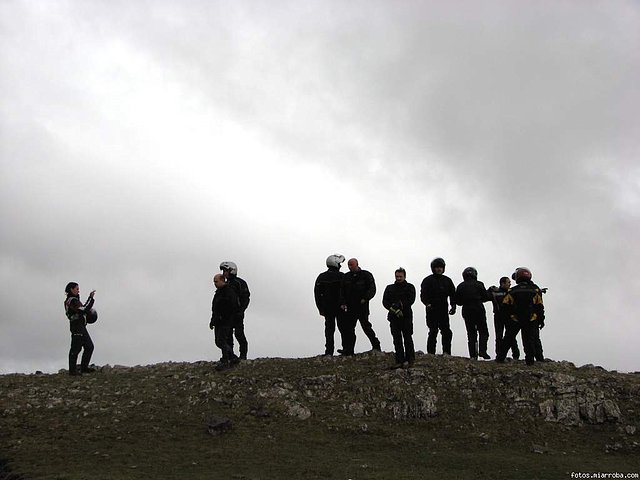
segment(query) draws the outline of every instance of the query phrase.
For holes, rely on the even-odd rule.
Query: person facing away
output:
[[[65,292],[67,296],[64,303],[65,313],[70,322],[69,324],[71,335],[71,344],[68,357],[69,367],[69,375],[75,376],[84,373],[90,373],[96,370],[89,367],[90,362],[94,349],[94,345],[86,327],[87,323],[86,315],[90,312],[94,304],[94,300],[95,290],[91,291],[84,305],[80,299],[80,289],[78,283],[74,282],[69,282],[65,288]],[[77,359],[81,350],[83,351],[79,370],[77,366]]]
[[[346,259],[343,255],[335,254],[327,257],[326,262],[327,270],[319,274],[314,285],[314,297],[319,313],[325,320],[325,356],[332,356],[334,352],[334,338],[336,324],[342,336],[342,355],[353,355],[355,344],[355,320],[344,314],[342,307],[345,304],[342,289],[343,274],[340,270],[341,264]]]
[[[536,346],[539,339],[539,332],[540,324],[544,325],[544,308],[541,289],[532,282],[532,273],[527,267],[519,267],[514,273],[517,285],[511,288],[503,299],[502,308],[504,308],[507,320],[505,325],[506,331],[502,344],[502,348],[496,360],[501,363],[505,360],[507,352],[512,346],[517,335],[521,330],[526,365],[533,365],[536,357]]]
[[[234,334],[239,346],[239,358],[243,360],[247,360],[248,344],[244,329],[244,324],[245,312],[250,302],[250,292],[246,281],[237,276],[238,269],[236,263],[229,261],[225,261],[220,264],[220,268],[226,281],[235,291],[238,297],[240,309],[239,308],[232,326],[232,330],[229,334],[232,347]]]
[[[466,267],[462,274],[463,280],[456,289],[456,304],[462,307],[462,315],[464,320],[467,333],[469,357],[474,360],[478,360],[478,356],[484,359],[488,359],[492,358],[487,354],[487,347],[489,335],[486,318],[486,312],[483,303],[489,301],[491,298],[483,283],[477,280],[477,270],[473,267]]]
[[[390,324],[390,329],[393,340],[395,352],[395,363],[392,368],[399,368],[413,365],[415,361],[415,351],[412,337],[413,333],[413,317],[412,306],[416,298],[416,291],[414,286],[406,281],[406,271],[402,268],[398,268],[395,272],[395,283],[387,286],[384,292],[382,301],[384,308],[388,310],[388,314],[387,318]]]
[[[426,309],[426,321],[428,329],[427,346],[427,353],[436,354],[436,348],[438,331],[441,332],[443,353],[447,355],[451,355],[451,343],[453,334],[450,328],[450,324],[449,315],[453,315],[456,311],[455,297],[455,287],[451,279],[444,274],[446,264],[443,258],[435,258],[431,263],[432,274],[424,278],[421,284],[420,294],[420,298]],[[448,300],[451,306],[449,308]]]
[[[231,332],[236,321],[240,307],[238,296],[235,290],[222,274],[216,274],[213,278],[213,282],[216,289],[212,301],[212,314],[209,326],[214,332],[215,345],[222,351],[222,357],[217,367],[218,370],[228,368],[238,362],[238,358],[233,351],[233,348]]]
[[[381,351],[380,342],[375,333],[369,318],[370,313],[369,302],[375,296],[376,290],[375,280],[372,274],[368,271],[361,269],[356,258],[349,259],[347,265],[349,271],[344,274],[343,279],[343,295],[345,303],[344,308],[347,316],[351,317],[351,320],[356,323],[359,321],[362,328],[369,340],[374,351]]]
[[[511,280],[507,276],[499,278],[499,287],[493,286],[489,287],[488,292],[491,296],[492,300],[494,321],[495,343],[495,353],[496,357],[501,349],[502,342],[505,332],[505,311],[502,307],[502,302],[511,285]],[[512,357],[515,360],[519,360],[520,354],[517,339],[515,339],[511,347]]]

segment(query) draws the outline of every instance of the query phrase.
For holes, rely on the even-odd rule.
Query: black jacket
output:
[[[456,304],[463,307],[463,316],[466,310],[485,311],[483,303],[491,300],[491,296],[487,291],[484,284],[477,280],[466,280],[458,285],[455,296]]]
[[[392,308],[401,310],[405,319],[412,319],[413,317],[412,306],[416,298],[416,291],[413,285],[405,281],[404,282],[391,284],[386,287],[384,292],[382,301],[384,308],[388,310]],[[390,321],[397,319],[398,317],[390,311],[389,312],[387,318]]]
[[[508,289],[504,289],[501,287],[492,286],[487,290],[492,299],[493,309],[494,315],[497,315],[501,313],[502,302],[504,298],[508,291]]]
[[[452,307],[455,307],[455,286],[450,278],[443,274],[432,274],[423,279],[420,292],[420,299],[424,305],[431,305],[431,310],[448,310],[447,297]]]
[[[343,274],[343,296],[347,306],[347,310],[351,312],[360,312],[366,315],[370,314],[369,305],[369,301],[375,296],[376,288],[374,277],[369,271],[359,269],[354,272],[349,271]],[[360,302],[365,299],[364,303]]]
[[[228,283],[235,291],[238,298],[240,308],[239,308],[236,316],[238,320],[244,319],[244,313],[248,306],[250,302],[250,292],[247,284],[244,280],[239,277],[230,275],[228,279]]]
[[[70,329],[73,334],[87,324],[85,315],[93,306],[95,301],[93,297],[89,297],[83,305],[78,296],[68,295],[64,303],[65,311],[66,315],[70,322]]]
[[[212,302],[212,312],[211,325],[219,327],[229,327],[233,326],[237,318],[240,306],[237,294],[234,288],[229,284],[225,284],[223,287],[216,289]]]
[[[334,267],[329,267],[328,270],[322,273],[317,277],[314,288],[314,292],[315,302],[321,316],[332,315],[337,315],[340,311],[340,306],[344,304],[344,300],[342,294],[342,287],[343,273]]]
[[[524,281],[511,288],[505,296],[502,303],[505,314],[512,319],[521,323],[529,321],[533,321],[544,322],[545,317],[544,312],[544,308],[541,291],[537,285],[529,281]]]

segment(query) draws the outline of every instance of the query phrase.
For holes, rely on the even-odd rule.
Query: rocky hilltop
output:
[[[264,478],[424,478],[434,475],[444,478],[565,478],[573,472],[637,472],[639,463],[640,375],[611,372],[588,364],[578,368],[568,362],[550,362],[529,367],[521,363],[472,362],[464,358],[419,355],[415,367],[390,371],[391,355],[361,354],[351,358],[323,357],[300,359],[269,358],[245,361],[232,370],[217,372],[212,362],[168,363],[137,367],[105,366],[86,376],[18,374],[0,376],[1,455],[5,478]]]

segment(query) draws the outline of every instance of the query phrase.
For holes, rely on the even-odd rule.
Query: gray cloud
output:
[[[543,333],[548,356],[630,370],[637,369],[639,354],[621,339],[637,337],[638,281],[636,277],[640,172],[635,164],[638,152],[640,11],[634,2],[542,2],[525,6],[499,1],[477,4],[430,2],[189,2],[93,2],[33,4],[2,3],[1,91],[0,268],[6,289],[2,294],[2,365],[5,371],[63,367],[67,340],[61,308],[61,291],[68,280],[79,281],[84,292],[97,288],[102,322],[95,327],[97,362],[128,363],[216,357],[206,328],[211,291],[210,279],[221,259],[234,259],[253,290],[247,326],[253,355],[311,355],[320,352],[322,329],[310,291],[327,255],[336,251],[356,257],[375,274],[381,291],[399,263],[407,268],[411,282],[418,285],[434,255],[444,255],[456,284],[465,265],[474,264],[488,285],[523,263],[533,268],[535,279],[551,288],[546,300],[550,319]],[[378,296],[372,316],[387,348],[392,348]],[[464,327],[456,317],[454,351],[464,355]],[[416,319],[416,344],[424,343],[425,327]]]

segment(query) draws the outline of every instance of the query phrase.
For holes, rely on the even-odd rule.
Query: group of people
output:
[[[430,264],[432,272],[420,284],[420,300],[425,306],[427,328],[427,354],[436,354],[438,333],[441,337],[443,355],[451,355],[452,332],[449,317],[455,314],[457,306],[461,306],[467,334],[469,357],[473,359],[491,359],[487,352],[489,334],[484,303],[492,300],[494,316],[496,361],[504,362],[510,350],[514,359],[521,357],[516,336],[521,332],[526,364],[544,360],[539,332],[544,326],[544,308],[541,294],[547,292],[533,283],[531,271],[524,267],[517,268],[511,277],[517,284],[512,288],[509,277],[501,277],[498,287],[493,286],[488,289],[477,279],[478,273],[474,267],[468,267],[462,272],[463,282],[456,287],[451,279],[444,274],[446,265],[442,258],[435,258]],[[375,279],[370,272],[361,268],[356,257],[347,261],[348,272],[344,273],[339,270],[346,257],[337,254],[328,256],[326,262],[327,270],[318,275],[314,288],[315,304],[324,320],[325,342],[324,356],[332,356],[335,349],[339,355],[354,356],[356,340],[356,327],[359,322],[370,343],[373,352],[381,352],[380,342],[369,319],[370,309],[369,305],[376,293]],[[248,344],[244,331],[244,316],[250,301],[250,293],[247,283],[237,275],[237,265],[229,260],[220,264],[221,273],[215,275],[213,281],[216,289],[212,301],[212,314],[209,326],[214,332],[215,344],[223,354],[216,368],[222,370],[230,367],[247,358]],[[394,368],[409,367],[415,362],[415,349],[413,341],[413,306],[417,296],[415,287],[406,281],[406,271],[399,267],[395,272],[395,282],[384,289],[382,304],[386,310],[395,351]],[[66,285],[65,313],[70,322],[71,344],[69,355],[69,375],[78,375],[94,371],[89,366],[94,347],[86,325],[97,321],[97,313],[93,310],[95,290],[90,293],[86,302],[81,303],[79,285],[73,281]],[[341,335],[342,348],[336,350],[334,340],[336,325]],[[239,355],[234,354],[234,336],[238,343]],[[76,361],[83,350],[80,366]]]
[[[477,279],[478,273],[474,267],[467,267],[463,272],[463,282],[456,287],[451,279],[444,274],[446,266],[444,259],[436,257],[430,264],[432,272],[420,284],[420,300],[425,305],[427,329],[427,354],[436,354],[437,337],[440,332],[443,355],[451,355],[452,332],[449,319],[460,305],[467,333],[469,357],[474,360],[491,358],[487,351],[489,334],[484,303],[492,300],[496,341],[496,362],[504,362],[509,351],[516,360],[520,355],[516,336],[521,332],[526,364],[544,360],[539,331],[544,325],[544,308],[542,298],[545,289],[541,289],[532,282],[531,271],[524,267],[517,268],[512,276],[517,285],[512,288],[509,277],[500,278],[500,287],[493,286],[488,289]],[[374,278],[371,273],[360,268],[357,259],[353,258],[348,261],[349,272],[343,273],[339,270],[346,257],[335,253],[326,259],[327,270],[318,276],[314,288],[315,303],[320,314],[325,320],[325,355],[334,355],[334,335],[336,324],[342,338],[342,349],[337,351],[342,355],[354,355],[355,327],[360,322],[375,351],[380,351],[380,344],[369,321],[369,303],[376,291]],[[399,267],[395,272],[395,282],[385,288],[382,303],[386,310],[395,351],[395,362],[392,368],[409,367],[415,362],[415,347],[413,341],[413,305],[416,299],[416,288],[406,281],[406,271]]]

